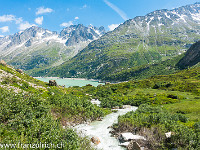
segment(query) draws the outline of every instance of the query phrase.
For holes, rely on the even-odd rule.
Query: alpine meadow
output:
[[[161,1],[156,0],[135,2],[130,0],[125,1],[103,0],[95,1],[91,0],[85,1],[78,0],[60,1],[47,1],[43,0],[17,1],[8,0],[1,2],[0,10],[0,149],[4,150],[17,149],[32,149],[93,150],[196,150],[200,150],[200,3],[192,0],[184,1],[175,0]]]

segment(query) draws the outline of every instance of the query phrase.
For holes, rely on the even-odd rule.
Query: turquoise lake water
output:
[[[65,85],[65,87],[76,86],[81,86],[79,87],[84,86],[86,86],[84,85],[90,84],[94,86],[98,86],[100,84],[105,84],[103,83],[98,83],[98,81],[89,80],[83,79],[75,79],[67,78],[63,79],[59,78],[53,78],[49,77],[43,78],[38,77],[38,79],[36,76],[36,79],[46,82],[49,82],[49,80],[56,80],[57,84],[60,85]]]

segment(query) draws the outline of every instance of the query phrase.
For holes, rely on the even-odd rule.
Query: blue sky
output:
[[[87,26],[91,24],[98,27],[103,26],[105,27],[107,31],[111,30],[119,24],[124,22],[125,20],[133,18],[137,16],[142,16],[146,14],[155,10],[162,9],[171,9],[193,3],[198,2],[197,0],[0,0],[0,36],[10,35],[34,25],[48,29],[52,31],[56,31],[60,32],[63,28],[73,24],[77,24],[81,23]]]

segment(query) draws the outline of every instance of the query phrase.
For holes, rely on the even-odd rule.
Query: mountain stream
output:
[[[111,137],[111,133],[108,133],[113,129],[108,127],[112,126],[115,123],[117,123],[118,117],[119,115],[123,115],[127,113],[127,112],[134,111],[138,108],[136,107],[129,107],[131,108],[121,109],[116,109],[119,110],[115,113],[112,113],[106,116],[101,120],[103,121],[95,121],[89,124],[81,124],[74,127],[80,135],[87,136],[90,138],[94,137],[98,137],[100,139],[100,143],[94,147],[98,148],[96,149],[111,150],[124,150],[126,149],[118,145],[120,144],[119,141],[115,137]]]

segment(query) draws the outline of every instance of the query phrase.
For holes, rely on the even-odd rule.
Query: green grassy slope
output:
[[[83,50],[77,55],[73,58],[59,66],[54,68],[50,70],[46,70],[42,72],[37,72],[40,74],[47,72],[47,76],[75,77],[79,77],[92,78],[102,79],[107,77],[111,74],[114,74],[124,70],[144,65],[155,64],[181,54],[186,50],[187,50],[190,45],[199,40],[200,37],[198,33],[200,28],[190,17],[186,17],[186,23],[179,20],[174,16],[170,19],[166,17],[164,9],[163,10],[150,13],[145,16],[139,17],[126,21],[113,31],[107,33],[99,39],[91,43]],[[162,20],[157,19],[162,16]]]
[[[68,150],[83,149],[93,149],[90,144],[89,140],[83,137],[79,137],[73,130],[69,128],[70,125],[74,125],[86,121],[90,121],[95,120],[111,112],[109,110],[100,108],[94,105],[90,101],[90,97],[85,94],[86,93],[80,91],[76,93],[75,90],[58,87],[50,87],[45,83],[35,79],[23,73],[19,73],[13,68],[9,66],[0,64],[0,144],[1,142],[0,148],[4,149],[5,144],[16,144],[18,146],[18,142],[21,147],[14,147],[12,148],[17,148],[22,149],[29,144],[53,144],[56,146],[57,144],[64,149]],[[7,148],[10,149],[12,145],[7,145]],[[27,149],[31,149],[30,145],[27,147]],[[56,149],[56,147],[50,147],[52,149]],[[44,147],[40,149],[45,149]]]
[[[117,84],[108,84],[104,86],[92,87],[92,86],[64,88],[58,87],[50,87],[44,83],[34,79],[24,74],[18,73],[15,70],[4,65],[0,65],[1,74],[5,75],[0,83],[3,88],[0,88],[1,95],[0,100],[1,105],[0,118],[0,142],[5,144],[8,140],[11,143],[25,143],[52,142],[56,144],[62,142],[66,145],[65,149],[92,149],[88,141],[77,136],[76,133],[69,129],[63,131],[62,126],[66,127],[89,120],[95,120],[111,112],[109,109],[117,106],[122,107],[122,105],[130,105],[139,106],[139,108],[135,113],[131,112],[123,116],[119,117],[119,123],[113,126],[115,130],[121,132],[125,131],[136,132],[147,137],[150,144],[151,149],[167,149],[175,147],[182,149],[198,149],[200,145],[199,137],[200,133],[199,123],[200,110],[198,106],[200,105],[200,67],[183,70],[174,74],[153,76],[147,79],[119,83]],[[99,99],[101,102],[101,108],[90,103],[90,99]],[[173,132],[172,139],[166,139],[164,132]],[[8,90],[12,87],[19,88],[18,93]],[[14,75],[12,78],[6,78],[5,72],[10,72],[9,76]],[[30,82],[35,84],[33,87]],[[137,131],[133,130],[137,127]]]

